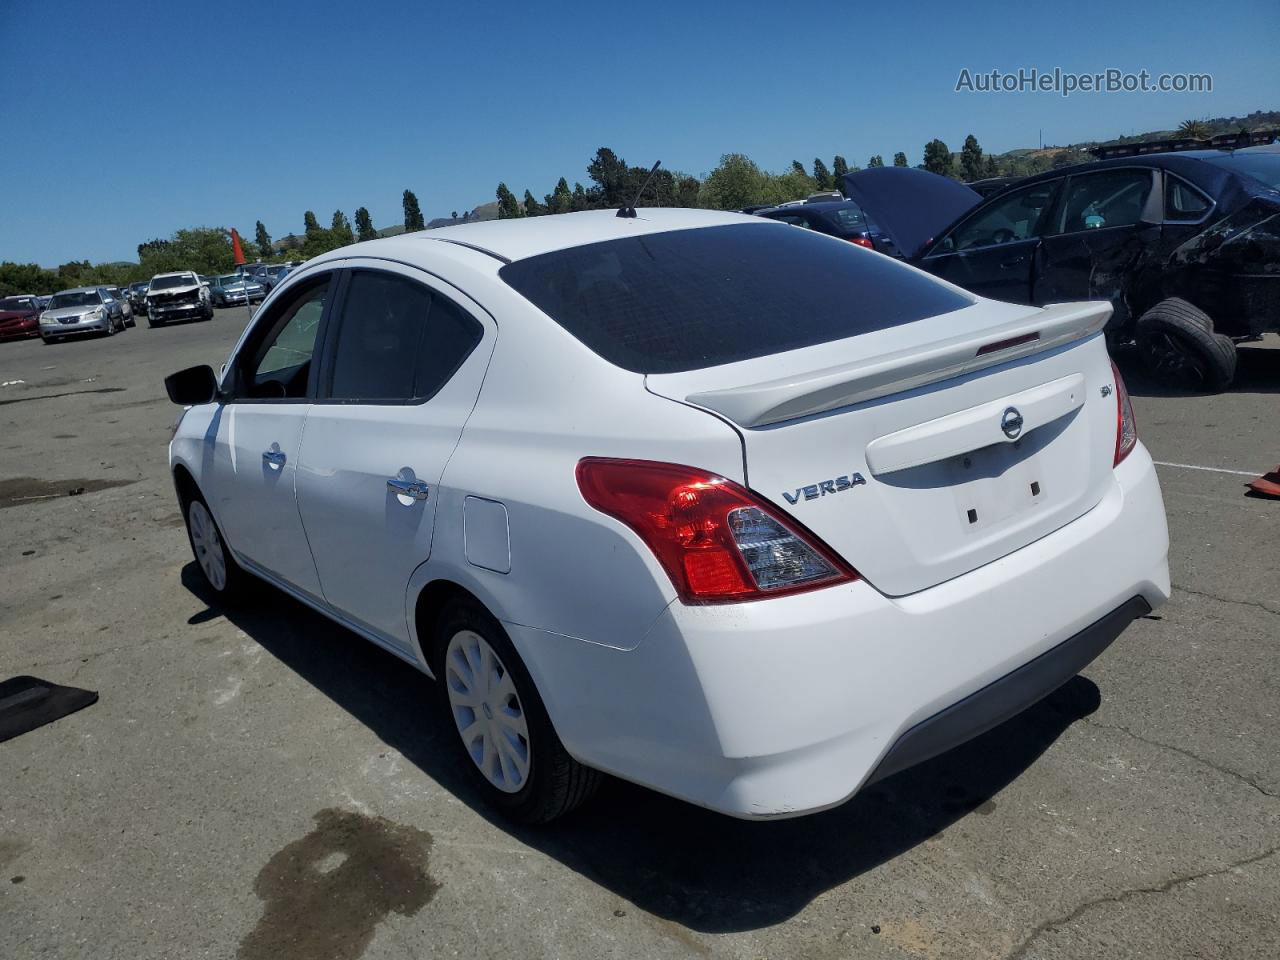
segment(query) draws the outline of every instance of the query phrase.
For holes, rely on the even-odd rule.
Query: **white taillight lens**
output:
[[[758,588],[762,591],[790,588],[838,576],[839,571],[794,533],[758,507],[752,506],[733,509],[726,515],[729,531]]]
[[[1114,377],[1117,408],[1117,430],[1113,466],[1122,462],[1135,447],[1138,440],[1136,422],[1129,394],[1119,371],[1113,361],[1112,366]]]

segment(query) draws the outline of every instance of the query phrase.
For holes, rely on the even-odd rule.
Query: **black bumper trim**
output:
[[[984,733],[1028,708],[1060,687],[1101,654],[1134,620],[1151,612],[1151,606],[1141,597],[1134,597],[1093,624],[1015,670],[914,726],[899,736],[865,783],[864,787],[936,756]]]

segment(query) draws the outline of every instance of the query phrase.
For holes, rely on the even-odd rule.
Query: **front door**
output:
[[[1062,180],[1049,180],[1018,189],[981,206],[936,242],[919,265],[938,276],[984,297],[1019,303],[1033,303],[1032,281],[1042,226],[1054,204]]]
[[[216,416],[215,462],[209,491],[215,511],[233,551],[256,566],[315,598],[321,596],[320,584],[295,501],[295,476],[312,393],[312,359],[331,281],[328,275],[300,285],[294,294],[276,302],[257,322],[233,362],[224,383],[231,397]]]
[[[377,260],[352,261],[339,293],[316,400],[309,416],[296,480],[299,507],[328,604],[388,644],[409,649],[405,599],[411,574],[430,555],[439,481],[476,400],[493,345],[494,327],[486,314],[457,291],[412,268]]]
[[[1063,201],[1046,230],[1034,285],[1034,303],[1041,304],[1081,300],[1110,300],[1115,308],[1113,325],[1124,323],[1130,284],[1141,274],[1145,258],[1157,250],[1160,233],[1158,213],[1148,209],[1155,173],[1150,168],[1126,167],[1069,177]]]

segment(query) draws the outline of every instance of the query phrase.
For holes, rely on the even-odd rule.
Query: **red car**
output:
[[[41,312],[40,304],[35,296],[27,295],[16,295],[0,298],[0,340],[39,336],[39,328],[38,319]]]

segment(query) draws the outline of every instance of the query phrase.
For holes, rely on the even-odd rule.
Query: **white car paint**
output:
[[[501,621],[525,662],[565,748],[582,763],[734,816],[772,818],[830,807],[853,795],[901,733],[1071,637],[1135,596],[1156,608],[1168,597],[1167,532],[1155,470],[1141,442],[1113,469],[1117,406],[1097,305],[1047,310],[981,300],[949,314],[803,349],[681,373],[648,376],[612,366],[500,279],[502,262],[620,237],[743,223],[780,231],[787,226],[743,215],[644,209],[632,220],[608,211],[471,224],[377,240],[331,252],[296,269],[272,292],[256,317],[259,323],[295,289],[327,271],[355,266],[394,272],[448,295],[483,326],[483,339],[438,395],[421,404],[211,403],[190,408],[176,430],[169,456],[201,488],[240,564],[430,674],[414,611],[422,591],[444,580],[467,590]],[[734,603],[686,604],[656,556],[631,527],[589,506],[573,477],[584,456],[689,464],[742,485],[822,538],[862,577],[802,593]],[[983,343],[1034,327],[1046,341],[977,370],[918,362],[937,343]],[[1012,397],[1029,409],[1018,441],[991,433]],[[427,500],[396,494],[387,480],[426,484]],[[865,399],[869,358],[880,358],[877,397]],[[820,484],[844,478],[838,497]]]

